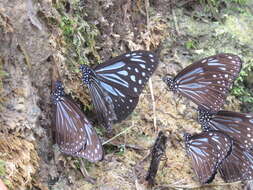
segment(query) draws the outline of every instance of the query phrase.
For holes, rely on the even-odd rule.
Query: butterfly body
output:
[[[89,68],[88,66],[82,65],[80,69],[82,73],[82,79],[83,83],[87,85],[90,91],[91,96],[93,104],[97,114],[99,120],[106,128],[110,129],[113,122],[119,122],[126,118],[133,111],[137,104],[139,99],[139,96],[148,80],[157,67],[158,65],[158,59],[152,52],[139,50],[141,51],[135,51],[128,53],[123,54],[95,67],[94,69]]]
[[[199,106],[203,106],[207,110],[216,112],[220,110],[224,103],[230,88],[232,86],[233,82],[238,75],[241,69],[242,63],[241,59],[237,56],[232,54],[226,54],[222,53],[224,54],[219,54],[205,58],[194,63],[185,68],[174,77],[176,78],[165,77],[163,78],[164,82],[168,85],[169,89],[182,95],[191,100]]]
[[[54,123],[56,134],[56,142],[59,146],[61,152],[67,154],[84,158],[92,162],[100,161],[103,157],[103,150],[102,145],[95,131],[79,107],[70,97],[65,94],[63,86],[61,82],[58,80],[53,82],[53,90],[52,97],[54,112]]]

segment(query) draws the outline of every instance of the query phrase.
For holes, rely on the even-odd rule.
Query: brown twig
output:
[[[160,161],[165,152],[166,148],[167,137],[166,137],[162,131],[160,131],[153,147],[151,153],[152,157],[150,165],[146,178],[145,178],[148,183],[149,186],[153,186],[155,183],[155,179],[158,169]]]
[[[166,185],[157,186],[153,189],[169,188],[178,189],[197,189],[207,187],[225,186],[230,186],[228,185],[237,184],[241,182],[234,182],[232,183],[215,183],[217,184],[213,183],[211,184],[197,185],[193,184],[181,185],[172,185],[174,184]]]

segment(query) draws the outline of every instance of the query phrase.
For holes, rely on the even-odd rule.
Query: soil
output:
[[[234,189],[252,188],[251,183],[241,182],[225,184],[217,174],[213,183],[202,186],[198,183],[184,148],[184,132],[195,133],[200,131],[200,127],[196,121],[197,115],[195,105],[186,99],[178,97],[167,89],[161,78],[166,75],[174,75],[184,67],[201,58],[221,52],[226,52],[240,55],[246,65],[253,62],[252,52],[253,48],[253,2],[249,0],[242,5],[225,1],[212,9],[208,9],[208,4],[202,4],[198,1],[186,0],[175,1],[167,0],[106,0],[64,1],[50,0],[46,1],[36,0],[17,1],[1,0],[0,5],[0,77],[2,85],[0,99],[1,104],[0,109],[0,177],[9,189],[58,190],[78,189],[83,190],[93,189],[106,190],[141,190],[148,189],[144,180],[150,161],[149,153],[160,129],[164,131],[168,137],[166,153],[160,164],[156,179],[155,189],[163,190],[168,189]],[[152,50],[160,54],[160,65],[142,94],[137,107],[134,111],[126,120],[113,126],[113,132],[109,134],[102,130],[95,119],[87,89],[81,83],[79,70],[80,57],[88,64],[98,64],[124,52],[138,49]],[[54,60],[58,66],[66,91],[82,105],[85,112],[96,128],[103,141],[110,141],[104,145],[106,154],[103,161],[95,164],[62,154],[55,143],[53,129],[51,125],[52,114],[51,103],[51,77],[52,67]],[[77,40],[72,46],[68,43],[62,23],[63,18],[75,19],[78,15],[78,20],[73,26],[77,32],[82,23],[85,30],[79,30],[86,35],[80,45]],[[233,96],[229,96],[224,109],[240,111],[242,103]],[[125,132],[112,140],[108,140],[123,131]]]

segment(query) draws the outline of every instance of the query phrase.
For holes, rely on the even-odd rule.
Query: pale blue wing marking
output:
[[[84,126],[87,128],[85,128],[87,133],[88,138],[87,141],[87,145],[91,145],[92,141],[91,137],[92,133],[92,126],[89,124]]]
[[[114,88],[111,86],[103,82],[100,82],[101,86],[110,93],[116,96],[121,95],[119,96],[125,97],[125,95],[120,92],[120,91],[115,88]]]
[[[111,86],[101,81],[100,83],[102,87],[110,93],[116,96],[118,95],[117,92],[115,92],[114,88]]]
[[[135,58],[130,58],[131,61],[137,62],[141,62],[146,63],[144,60]]]
[[[192,71],[187,73],[188,74],[185,74],[177,79],[179,81],[186,79],[186,78],[191,76],[192,75],[199,74],[204,72],[203,68],[197,68],[193,70]]]
[[[116,89],[114,89],[120,96],[125,97],[125,95],[121,93],[118,89],[114,88]]]
[[[221,63],[216,59],[212,59],[214,60],[208,60],[208,61],[207,65],[212,66],[223,66],[225,65]]]
[[[64,114],[61,114],[65,116],[67,121],[69,124],[70,125],[66,125],[73,129],[77,132],[77,129],[75,123],[73,121],[72,117],[69,116],[69,114],[63,113]],[[67,104],[64,104],[60,103],[59,105],[60,107],[64,107],[70,110],[70,109]],[[60,110],[59,108],[60,112],[65,112],[65,110],[66,109],[62,108]],[[68,131],[68,128],[67,129]]]
[[[127,76],[128,74],[128,72],[124,70],[123,71],[119,71],[116,73],[123,75],[123,76]]]
[[[143,64],[140,64],[140,66],[144,69],[147,67]]]
[[[136,55],[132,57],[135,58],[139,58],[144,57],[140,55]]]
[[[121,85],[127,87],[129,87],[128,83],[117,75],[115,74],[104,73],[102,74],[98,73],[99,76],[103,77],[103,78],[113,82]]]
[[[125,64],[125,63],[121,61],[117,62],[113,64],[106,66],[95,71],[98,72],[105,71],[117,69],[121,68],[126,65]]]

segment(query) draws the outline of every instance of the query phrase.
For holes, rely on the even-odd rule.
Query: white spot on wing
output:
[[[130,77],[132,81],[136,82],[136,77],[133,75],[130,76]]]

